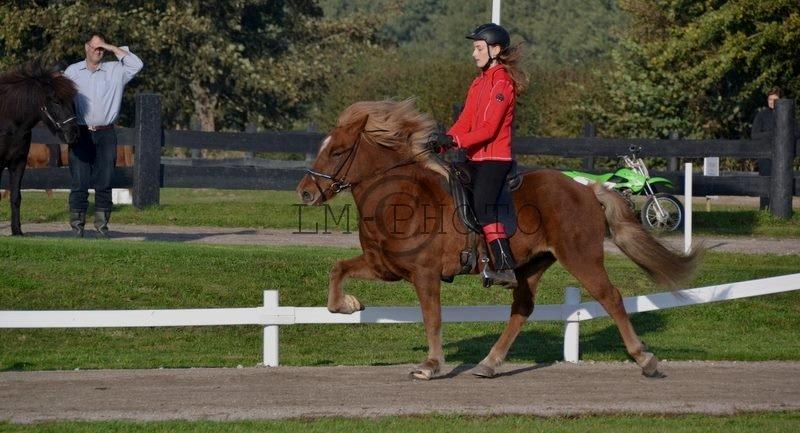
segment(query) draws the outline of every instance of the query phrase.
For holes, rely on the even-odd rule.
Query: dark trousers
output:
[[[471,161],[468,163],[471,172],[473,205],[478,223],[482,226],[498,222],[498,214],[500,210],[496,204],[501,192],[506,178],[512,165],[512,161],[481,161],[475,162]]]
[[[70,147],[69,156],[69,167],[71,175],[71,189],[69,197],[69,206],[71,210],[86,211],[88,207],[88,189],[95,188],[95,209],[111,210],[113,204],[111,182],[116,162],[117,142],[116,131],[111,129],[92,132],[82,125],[78,141]]]

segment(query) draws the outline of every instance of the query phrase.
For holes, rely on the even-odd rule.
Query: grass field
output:
[[[371,419],[349,419],[336,418],[278,421],[216,422],[187,422],[181,421],[141,423],[116,421],[112,422],[61,422],[26,425],[0,424],[0,431],[11,433],[53,432],[66,433],[79,433],[102,432],[107,433],[226,432],[233,433],[256,432],[293,432],[316,433],[359,432],[368,433],[411,432],[449,433],[456,431],[462,433],[481,432],[572,433],[576,432],[611,433],[639,433],[660,432],[693,433],[780,433],[797,431],[800,421],[800,412],[741,414],[731,416],[709,416],[697,415],[675,416],[640,416],[634,415],[539,418],[527,416],[506,416],[484,417],[438,415],[414,417],[390,417]]]
[[[30,238],[0,238],[0,309],[113,309],[251,307],[260,305],[264,289],[279,289],[282,305],[324,306],[329,269],[335,260],[359,254],[357,249],[220,246]],[[89,329],[81,330],[0,330],[0,370],[25,370],[91,368],[135,368],[256,365],[260,360],[262,339],[260,327],[230,327]],[[800,360],[797,332],[800,326],[800,293],[789,293],[638,315],[632,319],[642,338],[664,359],[771,360]],[[404,325],[300,325],[281,327],[281,363],[288,365],[377,365],[419,362],[427,351],[421,324]],[[709,253],[692,287],[793,273],[800,269],[800,257]],[[444,325],[445,354],[450,363],[477,363],[501,333],[503,323]],[[561,359],[563,327],[556,323],[528,323],[508,356],[511,362],[551,362]],[[590,360],[625,360],[627,356],[615,327],[607,318],[581,324],[582,359]],[[444,305],[508,304],[511,293],[501,289],[483,290],[475,277],[458,277],[454,284],[443,284]],[[351,281],[346,288],[368,306],[417,304],[409,284]],[[625,257],[612,255],[605,260],[613,281],[618,283],[624,295],[642,294],[655,291],[643,273]],[[555,265],[544,277],[537,300],[541,304],[562,302],[563,287],[577,283],[562,269]],[[370,350],[363,350],[363,341],[368,341]]]
[[[118,223],[193,226],[280,228],[301,229],[305,231],[327,227],[332,231],[340,232],[357,229],[357,211],[350,195],[346,194],[333,201],[328,209],[321,207],[297,207],[298,199],[294,191],[250,191],[183,189],[161,189],[161,205],[140,211],[128,205],[121,205],[116,208],[112,221]],[[706,212],[697,205],[693,217],[695,233],[709,235],[752,235],[786,237],[800,237],[800,209],[790,221],[777,220],[767,212],[741,206],[726,206],[714,205],[711,212]],[[51,199],[42,192],[23,192],[22,217],[24,222],[66,222],[68,218],[66,193],[55,192]],[[7,202],[0,204],[0,221],[8,221],[10,213]]]

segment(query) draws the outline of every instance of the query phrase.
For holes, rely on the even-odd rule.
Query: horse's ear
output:
[[[66,68],[66,62],[62,61],[58,61],[48,65],[47,68],[47,72],[53,77],[62,76]]]
[[[369,119],[369,114],[365,114],[362,119],[359,119],[353,122],[353,131],[359,133],[365,130]]]

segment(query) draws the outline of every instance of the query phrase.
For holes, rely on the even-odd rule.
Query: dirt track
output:
[[[633,363],[560,364],[531,366],[508,365],[500,369],[502,376],[489,380],[475,378],[463,371],[468,367],[457,367],[441,379],[425,382],[410,380],[406,374],[410,366],[369,367],[293,367],[224,369],[66,371],[62,372],[0,372],[0,420],[19,422],[72,419],[89,420],[127,419],[134,420],[202,419],[221,420],[292,418],[297,417],[408,415],[429,413],[551,415],[616,412],[665,414],[684,413],[730,414],[739,411],[776,411],[800,409],[800,363],[773,362],[665,362],[662,369],[666,378],[647,380]]]
[[[158,241],[242,245],[293,245],[343,247],[359,247],[358,237],[357,233],[345,234],[340,232],[324,233],[307,233],[297,234],[293,229],[269,229],[167,226],[110,224],[112,240],[144,241]],[[693,242],[703,242],[706,248],[715,251],[760,254],[768,253],[784,255],[791,254],[800,254],[800,240],[793,238],[742,237],[720,237],[696,236]],[[23,224],[23,229],[28,235],[50,237],[71,237],[66,223],[46,223],[44,224]],[[683,250],[683,235],[660,238],[677,250]],[[9,222],[1,222],[0,227],[0,235],[10,235]],[[606,239],[605,248],[611,252],[619,252],[615,245]],[[92,230],[87,230],[87,237],[94,237]]]

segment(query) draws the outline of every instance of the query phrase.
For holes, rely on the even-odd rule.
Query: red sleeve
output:
[[[447,132],[448,135],[455,136],[469,132],[470,128],[470,120],[474,115],[475,103],[471,101],[472,91],[475,85],[475,80],[473,82],[468,90],[465,104],[457,120]]]
[[[479,147],[494,138],[503,122],[514,99],[514,93],[513,84],[510,80],[504,79],[500,79],[493,85],[489,99],[484,106],[477,106],[475,109],[488,111],[486,120],[479,123],[476,129],[467,132],[454,135],[454,139],[458,143],[459,147],[468,149],[474,147]]]

